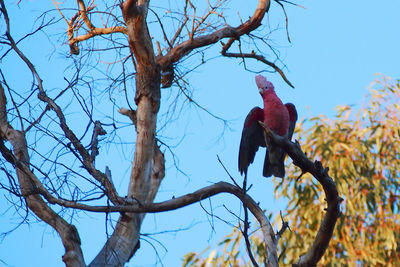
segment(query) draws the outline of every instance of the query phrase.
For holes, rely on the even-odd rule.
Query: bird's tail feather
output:
[[[271,146],[267,149],[264,163],[263,176],[268,177],[273,176],[282,178],[286,175],[285,174],[284,160],[282,160],[283,156],[282,154],[284,153],[282,149],[276,146]]]
[[[268,149],[267,148],[264,162],[263,172],[263,176],[265,177],[269,177],[272,176],[273,172],[272,174],[272,167],[270,162]]]

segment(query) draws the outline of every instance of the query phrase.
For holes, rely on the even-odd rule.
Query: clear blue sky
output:
[[[277,93],[284,102],[292,102],[296,105],[300,118],[308,118],[321,114],[332,117],[335,106],[342,104],[359,104],[366,93],[369,85],[376,77],[377,72],[399,79],[400,45],[400,2],[395,0],[378,1],[303,1],[299,3],[307,9],[286,5],[289,19],[289,28],[292,44],[285,43],[285,31],[275,34],[281,57],[288,68],[285,72],[296,89],[291,88],[284,83],[278,74],[266,74],[275,85]],[[184,176],[174,169],[171,157],[167,158],[168,169],[156,201],[160,201],[184,194],[219,181],[230,181],[215,157],[219,155],[229,171],[239,180],[237,169],[237,156],[243,120],[251,108],[262,103],[254,82],[254,74],[245,71],[238,60],[218,59],[209,62],[190,75],[190,81],[195,89],[194,98],[211,112],[230,121],[231,130],[223,130],[222,122],[191,106],[182,113],[183,120],[175,123],[164,134],[173,138],[174,143],[185,134],[184,140],[174,150],[179,159],[179,166],[188,176]],[[216,219],[208,216],[204,209],[237,224],[236,219],[224,210],[223,204],[235,211],[239,210],[240,203],[229,195],[221,195],[203,202],[203,208],[198,204],[176,211],[147,216],[143,226],[143,240],[139,251],[127,266],[151,266],[155,264],[157,257],[152,246],[156,247],[164,266],[179,266],[183,254],[192,251],[200,251],[210,245],[216,244],[222,237],[230,232],[232,228]],[[61,260],[64,250],[56,233],[49,227],[31,220],[31,224],[22,226],[0,241],[0,266],[5,263],[9,266],[64,266]],[[104,217],[91,214],[81,214],[74,222],[80,232],[85,259],[88,264],[105,242]],[[49,51],[42,51],[43,33],[40,38],[33,37],[29,42],[20,44],[41,73],[51,77],[53,84],[62,79],[65,63],[64,58],[57,54],[51,57],[51,64],[47,64]],[[273,182],[261,176],[262,156],[259,155],[249,171],[250,183],[254,184],[250,194],[260,202],[261,207],[276,216],[284,206],[285,200],[274,200],[273,195]],[[15,1],[7,1],[10,16],[13,20],[12,30],[15,34],[21,36],[24,29],[31,29],[32,18],[37,16],[42,5],[52,6],[51,2],[34,1],[22,1],[19,8],[15,6]],[[6,214],[0,217],[1,231],[9,231],[18,222],[12,212],[8,211],[4,193],[0,190],[0,212]],[[114,177],[124,177],[116,185],[120,191],[124,191],[129,173],[128,165],[118,169],[119,160],[124,157],[118,155],[115,162],[108,162]],[[11,59],[0,64],[0,68],[14,71],[17,76],[21,64]],[[280,17],[282,28],[284,23],[281,11],[274,2],[271,8],[271,22]],[[65,44],[53,43],[55,49],[67,49]],[[178,232],[168,232],[169,230],[186,229]],[[243,7],[243,13],[249,7]],[[164,234],[153,234],[167,231]]]

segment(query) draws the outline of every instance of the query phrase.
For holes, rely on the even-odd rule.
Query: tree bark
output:
[[[156,63],[151,38],[148,31],[146,20],[149,2],[144,0],[135,1],[133,0],[128,0],[121,5],[122,13],[128,29],[128,39],[131,52],[134,56],[136,61],[136,88],[135,101],[137,105],[136,116],[136,129],[137,133],[135,150],[128,191],[128,198],[136,199],[140,203],[151,203],[154,199],[164,173],[160,173],[164,165],[164,157],[159,155],[162,153],[156,148],[155,139],[156,121],[160,103],[160,82],[161,76],[160,71]],[[124,213],[120,217],[116,226],[115,230],[103,248],[89,266],[123,266],[133,255],[139,246],[140,228],[145,214],[131,213]],[[158,162],[162,167],[157,166],[153,166],[153,162]]]

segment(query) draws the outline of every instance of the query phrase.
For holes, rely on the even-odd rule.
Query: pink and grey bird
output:
[[[257,75],[255,79],[260,93],[263,99],[264,105],[264,109],[257,107],[252,109],[245,119],[239,151],[238,165],[240,173],[247,175],[248,166],[253,162],[255,155],[259,147],[266,147],[266,152],[263,171],[263,176],[268,177],[272,175],[283,178],[285,174],[284,163],[286,154],[283,149],[269,141],[264,134],[264,130],[258,121],[263,121],[275,134],[286,137],[290,140],[293,134],[297,117],[297,112],[294,105],[290,103],[284,105],[275,92],[273,84],[261,75]]]

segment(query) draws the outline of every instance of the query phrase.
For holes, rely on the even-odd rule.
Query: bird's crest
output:
[[[259,88],[263,88],[274,89],[274,87],[272,83],[266,79],[266,77],[262,75],[257,75],[255,78],[256,83],[258,87]]]

